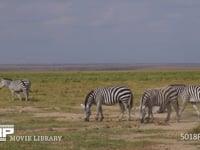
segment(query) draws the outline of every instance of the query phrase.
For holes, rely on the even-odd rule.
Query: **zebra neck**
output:
[[[0,88],[3,88],[4,86],[9,87],[9,86],[11,82],[12,81],[5,81],[0,83]]]
[[[86,107],[90,108],[93,104],[96,104],[95,100],[93,99],[95,98],[89,98],[87,102]]]

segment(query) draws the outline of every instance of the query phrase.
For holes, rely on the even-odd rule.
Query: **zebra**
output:
[[[133,95],[131,91],[128,87],[124,86],[110,86],[112,87],[107,87],[99,88],[92,90],[88,93],[85,99],[85,103],[83,104],[82,105],[84,109],[85,116],[84,120],[89,122],[89,118],[91,114],[91,110],[90,109],[93,104],[97,105],[97,108],[96,121],[103,121],[104,118],[102,110],[102,105],[107,105],[109,106],[119,103],[121,111],[121,120],[123,116],[125,110],[128,109],[128,119],[131,120],[131,110],[133,106]],[[101,116],[99,120],[99,112]]]
[[[200,102],[200,86],[196,86],[192,85],[190,86],[185,86],[180,94],[180,96],[183,102],[180,112],[180,116],[181,116],[188,102],[191,103],[196,112],[198,116],[199,117],[200,117],[200,113],[198,109],[197,104],[198,103]]]
[[[165,122],[168,122],[170,118],[171,111],[171,107],[170,103],[172,103],[174,108],[176,112],[176,119],[178,123],[179,121],[179,110],[178,99],[178,95],[177,91],[170,86],[167,86],[165,87],[153,89],[150,89],[146,90],[143,94],[140,102],[140,106],[139,110],[141,122],[142,123],[144,122],[145,112],[145,107],[148,107],[148,117],[147,117],[149,120],[151,116],[153,120],[154,119],[152,111],[153,106],[160,106],[160,111],[164,111],[167,107],[167,112],[168,112],[167,116],[165,120]]]
[[[18,94],[21,92],[23,92],[25,96],[26,101],[28,100],[30,85],[31,87],[31,82],[27,79],[16,80],[12,81],[14,80],[7,78],[2,78],[4,79],[1,79],[0,85],[0,89],[4,87],[4,86],[8,87],[11,93],[12,98],[10,99],[14,100],[14,94],[16,93],[18,97],[21,100],[22,99],[20,95]]]
[[[185,84],[171,84],[168,86],[170,86],[177,90],[179,98],[180,97],[181,97],[183,91],[186,86]]]
[[[180,112],[180,116],[181,116],[187,104],[187,103],[191,103],[196,112],[198,116],[199,117],[200,117],[200,113],[197,106],[197,103],[200,102],[200,89],[199,91],[200,87],[198,86],[187,86],[184,84],[172,84],[173,88],[175,88],[178,92],[179,97],[182,99],[182,106]]]
[[[167,86],[170,86],[175,89],[176,89],[178,93],[178,97],[181,97],[181,94],[186,85],[184,84],[171,84]],[[166,110],[160,110],[160,109],[156,112],[158,113],[162,113]]]

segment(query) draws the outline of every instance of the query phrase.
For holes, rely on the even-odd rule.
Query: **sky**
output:
[[[200,0],[0,0],[0,64],[53,64],[106,63],[200,63]]]

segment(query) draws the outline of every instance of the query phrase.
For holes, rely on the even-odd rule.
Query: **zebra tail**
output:
[[[132,92],[131,93],[130,106],[130,108],[132,108],[134,104],[133,105],[134,98]]]

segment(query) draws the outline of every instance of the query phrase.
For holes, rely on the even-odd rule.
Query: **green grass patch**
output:
[[[0,76],[15,79],[27,78],[31,80],[32,83],[29,102],[15,98],[15,101],[11,101],[10,91],[6,88],[0,89],[0,124],[15,124],[15,135],[59,135],[63,136],[63,141],[55,143],[35,142],[0,142],[0,149],[9,149],[18,150],[29,149],[33,150],[46,149],[114,149],[133,149],[136,147],[142,147],[154,144],[152,141],[139,138],[135,141],[131,141],[124,138],[111,138],[114,136],[138,134],[144,134],[148,137],[155,136],[163,138],[163,137],[160,133],[164,133],[167,131],[160,129],[147,129],[139,132],[137,128],[140,124],[139,121],[118,121],[118,116],[120,112],[119,106],[110,106],[112,109],[103,106],[103,112],[105,118],[103,122],[95,122],[94,119],[96,112],[95,106],[92,110],[91,122],[88,123],[83,121],[83,111],[79,104],[84,103],[85,97],[90,90],[99,87],[115,85],[125,85],[130,87],[134,94],[134,106],[137,107],[139,105],[141,96],[144,90],[151,88],[161,87],[166,85],[178,83],[200,85],[200,70],[181,70],[177,71],[173,70],[145,70],[141,71],[101,71],[49,72],[1,72]],[[69,116],[51,116],[54,112],[65,114]],[[199,133],[200,126],[189,131],[192,133]],[[41,117],[35,115],[38,113],[47,113],[48,115]]]
[[[198,125],[198,126],[192,129],[187,133],[191,134],[200,134],[200,125]]]

